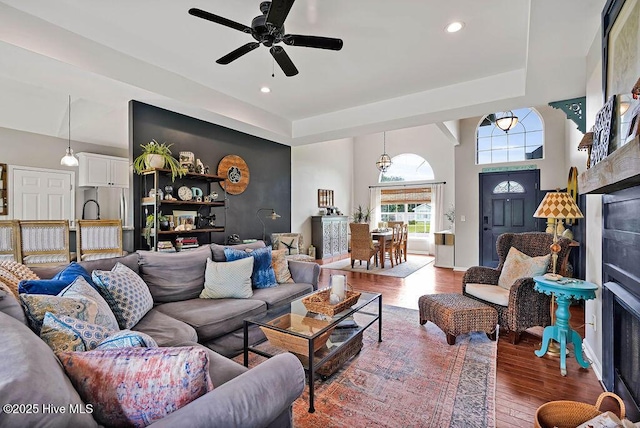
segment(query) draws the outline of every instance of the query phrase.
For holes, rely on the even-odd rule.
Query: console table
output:
[[[571,317],[569,307],[572,299],[579,299],[589,300],[595,298],[595,291],[598,287],[597,285],[586,281],[568,278],[563,278],[559,280],[553,280],[547,279],[542,276],[537,276],[533,278],[535,282],[534,290],[549,295],[555,295],[557,304],[556,317],[556,321],[554,325],[545,327],[543,334],[541,349],[535,351],[536,356],[541,357],[546,354],[551,338],[560,344],[560,369],[562,376],[566,376],[566,346],[568,341],[573,343],[575,357],[579,365],[584,368],[589,367],[589,363],[584,360],[582,354],[582,339],[578,333],[570,328],[569,321]]]

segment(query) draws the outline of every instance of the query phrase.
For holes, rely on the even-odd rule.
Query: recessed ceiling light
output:
[[[272,90],[268,87],[266,86],[262,86],[264,87],[261,87],[260,91],[263,93],[270,93],[271,91]]]
[[[464,23],[462,22],[456,21],[447,25],[446,30],[446,31],[450,33],[454,33],[459,31],[464,27]]]

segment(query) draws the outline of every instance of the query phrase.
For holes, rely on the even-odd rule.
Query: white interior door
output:
[[[45,169],[16,166],[9,166],[12,193],[10,196],[12,200],[10,206],[13,219],[24,220],[43,220],[68,219],[72,226],[74,218],[75,194],[73,187],[75,182],[75,172],[71,171]]]

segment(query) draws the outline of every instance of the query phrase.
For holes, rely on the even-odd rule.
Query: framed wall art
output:
[[[605,105],[601,108],[596,117],[596,121],[593,130],[593,142],[591,152],[590,167],[592,167],[599,162],[608,156],[609,150],[610,139],[613,121],[613,113],[615,102],[615,96],[611,96]]]
[[[334,206],[334,191],[327,189],[318,189],[318,207],[323,208],[330,208]]]
[[[608,0],[602,13],[603,39],[603,90],[606,100],[612,95],[629,93],[634,84],[640,76],[640,0]]]

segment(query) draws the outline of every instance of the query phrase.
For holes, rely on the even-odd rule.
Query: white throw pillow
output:
[[[242,259],[226,262],[215,262],[210,259],[207,260],[205,275],[205,281],[204,288],[200,295],[200,298],[248,298],[253,296],[251,277],[253,269],[254,257],[247,257]]]
[[[509,290],[517,279],[531,277],[542,275],[547,272],[548,267],[551,255],[540,256],[536,257],[531,257],[521,252],[514,247],[511,247],[505,261],[498,281],[498,285],[503,288]]]

